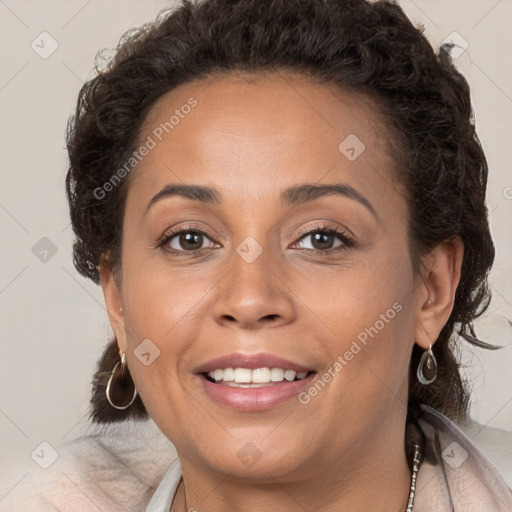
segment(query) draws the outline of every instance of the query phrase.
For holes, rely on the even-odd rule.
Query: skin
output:
[[[140,131],[141,142],[193,95],[198,104],[140,163],[131,175],[123,224],[122,273],[113,274],[106,254],[100,265],[103,289],[111,323],[138,390],[152,419],[176,447],[183,469],[183,481],[171,510],[246,511],[405,510],[411,477],[403,450],[410,353],[415,342],[425,349],[434,342],[451,313],[464,248],[458,239],[443,243],[422,258],[421,272],[414,272],[408,245],[408,205],[396,174],[389,132],[376,104],[367,97],[288,73],[260,75],[228,74],[182,85],[157,100]],[[324,388],[305,405],[293,397],[273,408],[258,412],[240,412],[215,402],[200,388],[192,368],[213,358],[237,351],[269,352],[315,369],[319,379],[350,346],[360,333],[371,326],[397,302],[402,308]],[[350,197],[330,195],[291,207],[279,201],[282,189],[300,184],[348,184],[366,198],[375,212]],[[165,185],[186,183],[216,187],[223,198],[220,204],[207,204],[176,196],[156,201],[145,214],[148,203]],[[191,225],[207,233],[200,254],[188,255],[176,236],[164,250],[155,246],[170,228]],[[333,236],[331,254],[314,254],[314,234],[319,223],[351,234],[354,244],[336,252],[342,241]],[[350,134],[355,134],[367,147],[355,161],[349,161],[337,147]],[[250,264],[237,254],[236,247],[249,235],[262,247],[262,253]],[[147,367],[138,360],[133,351],[147,338],[160,349],[160,355]],[[248,468],[236,455],[250,441],[262,457]]]

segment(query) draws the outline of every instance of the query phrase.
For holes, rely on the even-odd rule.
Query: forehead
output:
[[[264,74],[236,73],[214,76],[181,85],[164,95],[154,104],[141,127],[139,142],[152,140],[154,145],[132,173],[132,182],[143,196],[170,182],[181,182],[215,185],[238,196],[270,194],[291,183],[312,182],[346,182],[361,189],[376,186],[382,190],[382,181],[391,186],[395,163],[390,152],[389,130],[378,105],[368,96],[300,75],[282,72]]]

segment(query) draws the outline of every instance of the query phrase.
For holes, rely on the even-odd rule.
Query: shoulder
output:
[[[0,512],[92,512],[107,510],[111,512],[139,512],[145,509],[172,461],[176,459],[176,453],[174,447],[158,430],[151,421],[146,424],[129,423],[92,431],[64,445],[56,447],[59,456],[48,469],[39,468],[31,459],[27,464],[14,464],[10,471],[21,475],[21,479],[0,503]]]
[[[422,406],[422,414],[420,425],[426,437],[426,445],[425,458],[418,475],[416,498],[419,512],[426,510],[446,511],[479,512],[483,510],[490,512],[512,511],[512,492],[496,469],[469,436],[444,415],[427,406]],[[480,431],[485,427],[481,426]]]

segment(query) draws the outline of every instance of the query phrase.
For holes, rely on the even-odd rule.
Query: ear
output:
[[[113,272],[109,261],[107,257],[100,258],[99,271],[101,281],[101,285],[105,300],[110,323],[114,331],[120,351],[126,353],[127,347],[124,314],[122,310],[122,299],[120,285]]]
[[[426,349],[437,340],[438,336],[448,320],[453,308],[455,294],[460,278],[464,249],[463,243],[459,236],[438,245],[422,259],[422,280],[420,286],[418,306],[416,318],[415,340],[418,345]]]

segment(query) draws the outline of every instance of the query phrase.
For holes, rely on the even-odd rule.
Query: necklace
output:
[[[405,512],[412,512],[413,510],[414,499],[415,495],[416,483],[417,476],[419,469],[420,463],[419,450],[419,446],[415,444],[415,452],[412,472],[410,493],[408,502],[407,507]]]
[[[415,445],[415,450],[411,480],[411,484],[409,498],[407,506],[405,512],[413,512],[413,506],[414,502],[416,485],[417,475],[419,470],[420,464],[420,455],[419,457],[420,450],[418,445]],[[180,483],[179,487],[182,487],[183,483],[183,479]],[[171,507],[171,512],[172,512],[173,507]]]

